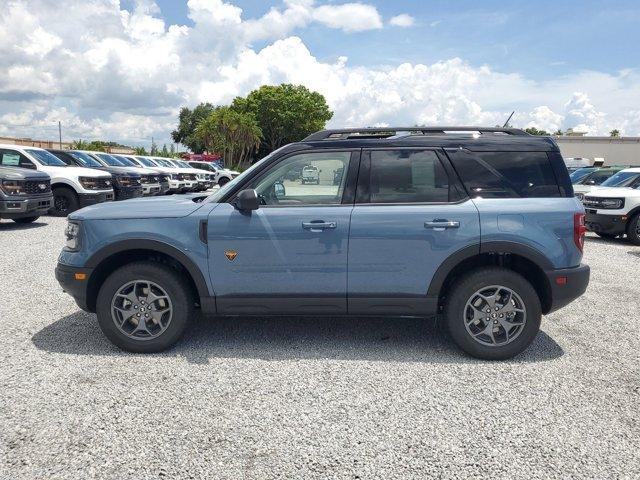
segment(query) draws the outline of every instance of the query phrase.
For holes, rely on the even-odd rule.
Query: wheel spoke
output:
[[[136,311],[132,309],[131,310],[127,310],[120,307],[114,306],[114,309],[120,312],[122,315],[123,320],[122,320],[121,324],[123,324],[133,316],[135,315]]]

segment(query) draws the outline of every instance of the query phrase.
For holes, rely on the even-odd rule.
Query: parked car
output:
[[[19,155],[2,152],[0,156],[0,218],[10,219],[17,223],[25,224],[33,222],[46,213],[51,207],[53,199],[49,174],[19,167],[20,159]]]
[[[610,239],[625,235],[630,242],[636,245],[640,245],[640,168],[628,168],[611,177],[598,188],[594,189],[584,196],[583,203],[586,209],[586,225],[589,230],[604,238]]]
[[[141,170],[137,167],[129,165],[112,155],[102,152],[93,152],[86,152],[99,162],[105,166],[120,167],[132,174],[139,174],[143,192],[143,196],[149,196],[157,194],[160,190],[159,180],[156,173],[149,170]]]
[[[319,176],[320,170],[315,166],[311,165],[303,166],[302,173],[302,184],[315,183],[317,186],[320,182]]]
[[[168,192],[170,188],[169,175],[160,171],[156,168],[148,168],[143,166],[136,160],[133,157],[119,154],[113,154],[114,157],[126,166],[137,168],[141,173],[141,175],[147,175],[152,183],[158,183],[158,190],[152,189],[149,195],[156,195],[154,196],[164,195]]]
[[[205,314],[230,315],[290,314],[428,316],[441,313],[454,341],[469,354],[485,359],[504,359],[520,353],[535,339],[543,315],[561,308],[585,292],[589,278],[589,267],[581,263],[584,238],[584,209],[575,196],[558,147],[551,137],[536,137],[515,129],[455,127],[451,133],[442,128],[390,128],[361,130],[380,132],[373,139],[347,130],[322,131],[271,153],[211,196],[190,198],[164,197],[153,202],[138,200],[83,209],[70,217],[56,272],[57,279],[83,310],[96,313],[103,333],[122,349],[138,352],[156,352],[172,346],[181,336],[196,307]],[[323,189],[300,185],[284,187],[282,180],[289,170],[313,163],[319,169],[346,169],[341,184]]]
[[[168,159],[164,158],[154,157],[151,159],[156,163],[163,167],[171,169],[176,172],[177,178],[184,185],[180,191],[182,193],[197,191],[199,187],[198,181],[195,173],[190,169],[186,169],[173,163]]]
[[[110,173],[79,167],[69,167],[57,157],[42,148],[13,145],[0,145],[0,155],[6,155],[13,158],[18,157],[18,167],[45,172],[51,179],[51,185],[53,196],[53,203],[49,213],[58,216],[64,216],[78,209],[86,206],[113,200],[114,194]]]
[[[225,169],[217,166],[217,165],[211,162],[197,161],[189,161],[188,164],[194,168],[199,169],[206,170],[214,174],[214,178],[213,181],[220,186],[223,186],[227,183],[232,180],[241,173],[234,170]]]
[[[158,172],[161,178],[163,193],[169,194],[178,193],[184,186],[184,182],[181,182],[175,172],[168,168],[160,166],[151,159],[143,156],[127,156],[128,159],[141,167],[145,167]]]
[[[75,150],[64,150],[48,149],[49,152],[53,154],[68,165],[101,170],[110,173],[112,177],[112,183],[114,191],[114,199],[118,201],[142,196],[142,189],[140,175],[132,172],[124,167],[110,166],[105,166],[88,153],[83,151]]]
[[[209,189],[213,186],[213,179],[211,174],[207,173],[200,169],[195,169],[188,163],[184,161],[176,159],[170,159],[170,161],[179,167],[192,172],[196,177],[198,184],[194,191],[198,191],[200,192],[205,191]]]
[[[570,179],[573,185],[591,173],[596,171],[600,167],[582,167],[584,168],[579,168],[570,172]]]
[[[578,180],[572,182],[576,197],[582,200],[583,196],[591,191],[595,187],[600,185],[609,178],[620,171],[629,167],[621,166],[611,166],[607,167],[598,168],[592,172],[589,173]]]

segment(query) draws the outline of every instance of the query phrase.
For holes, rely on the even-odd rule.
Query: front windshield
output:
[[[603,182],[600,186],[605,187],[623,187],[628,186],[640,177],[640,172],[620,171]]]
[[[31,155],[36,158],[39,163],[46,166],[58,166],[65,167],[68,165],[54,155],[47,151],[43,150],[29,149],[24,149]]]
[[[173,160],[173,162],[177,164],[179,166],[183,168],[194,168],[187,164],[186,162],[177,160]]]
[[[83,152],[78,152],[72,151],[68,153],[82,166],[90,168],[101,168],[103,165],[89,155]]]
[[[575,184],[577,182],[581,180],[597,169],[594,168],[581,168],[577,170],[576,170],[570,174],[570,178],[571,182]]]
[[[112,155],[125,166],[132,167],[140,167],[137,164],[125,157],[120,155]]]
[[[170,168],[178,168],[170,162],[166,160],[162,159],[155,159],[156,162],[165,167]]]
[[[149,159],[141,157],[135,157],[137,160],[145,166],[148,167],[157,167],[157,166],[154,162]]]
[[[107,164],[107,165],[117,167],[121,167],[125,165],[118,160],[118,159],[111,155],[104,153],[95,153],[96,156]]]

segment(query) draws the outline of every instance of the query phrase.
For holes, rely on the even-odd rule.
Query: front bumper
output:
[[[197,188],[198,184],[196,181],[184,181],[184,185],[181,189],[182,192],[187,192],[192,191]]]
[[[115,200],[124,200],[128,199],[141,197],[143,193],[143,190],[141,186],[128,186],[124,187],[120,187],[115,190]]]
[[[53,198],[51,193],[50,195],[29,198],[11,197],[0,201],[0,218],[13,219],[36,216],[44,214],[51,208]]]
[[[160,183],[160,189],[157,195],[165,195],[170,190],[170,186],[169,182],[162,182],[164,183]]]
[[[106,191],[94,193],[79,193],[78,196],[80,207],[81,208],[92,205],[102,203],[106,201],[114,201],[114,194],[113,190],[109,191]]]
[[[623,215],[608,215],[599,213],[595,210],[587,209],[586,211],[585,224],[588,230],[597,233],[603,233],[615,235],[620,235],[625,234],[627,222],[627,216]]]
[[[158,194],[160,191],[160,185],[158,184],[144,184],[142,185],[143,191],[143,195],[145,196],[149,196]]]
[[[169,192],[178,192],[185,188],[185,182],[176,180],[170,180],[169,185]]]
[[[89,307],[87,303],[89,280],[93,269],[76,267],[58,263],[55,269],[55,276],[58,282],[64,291],[72,296],[79,307],[83,310],[92,312],[94,310]],[[84,279],[76,279],[80,277],[84,275]],[[81,276],[76,277],[76,273]]]
[[[551,304],[549,310],[543,313],[549,313],[557,310],[567,305],[579,297],[585,292],[589,282],[590,274],[590,267],[585,264],[581,264],[577,267],[564,269],[557,269],[545,272],[551,288]]]

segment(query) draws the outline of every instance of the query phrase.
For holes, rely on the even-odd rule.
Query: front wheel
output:
[[[149,353],[162,351],[174,345],[181,337],[194,309],[194,299],[186,279],[173,268],[154,262],[137,262],[122,267],[111,274],[102,285],[98,295],[96,309],[99,325],[104,334],[117,346],[123,350],[140,353]]]
[[[630,242],[636,245],[640,245],[640,214],[636,214],[629,222],[627,229],[627,236]]]
[[[79,201],[76,193],[68,188],[57,188],[53,190],[53,206],[50,211],[52,215],[62,217],[64,217],[75,211],[79,208]]]
[[[541,307],[540,300],[534,288],[524,277],[509,269],[494,267],[485,267],[474,271],[454,284],[449,294],[445,308],[446,325],[452,338],[461,349],[475,357],[488,360],[499,360],[511,358],[525,350],[531,343],[539,331],[541,320]]]
[[[20,224],[27,224],[35,222],[39,217],[40,216],[34,216],[30,217],[26,217],[18,218],[13,219],[14,222]]]

